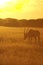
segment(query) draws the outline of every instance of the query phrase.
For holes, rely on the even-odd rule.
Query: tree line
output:
[[[7,18],[5,19],[0,19],[0,26],[4,26],[11,27],[43,27],[43,18],[41,19],[29,19],[31,20],[23,19],[20,20],[11,18]]]

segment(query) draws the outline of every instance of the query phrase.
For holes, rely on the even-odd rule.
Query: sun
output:
[[[6,6],[6,3],[10,1],[11,0],[0,0],[0,8],[2,8]]]
[[[9,11],[12,12],[10,11],[19,12],[23,10],[24,10],[25,6],[27,5],[30,0],[0,0],[0,10],[1,12],[4,11],[2,12],[6,11],[7,12]]]
[[[0,0],[0,8],[2,9],[4,7],[8,6],[10,4],[11,6],[13,2],[15,6],[15,4],[16,4],[18,0]]]
[[[5,4],[8,0],[0,0],[0,5],[1,5]]]

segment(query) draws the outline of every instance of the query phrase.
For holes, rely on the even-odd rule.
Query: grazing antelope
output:
[[[35,30],[31,29],[27,32],[24,31],[24,40],[28,38],[29,38],[30,41],[32,41],[32,39],[35,39],[35,42],[37,39],[39,43],[40,41],[40,32],[37,30]]]

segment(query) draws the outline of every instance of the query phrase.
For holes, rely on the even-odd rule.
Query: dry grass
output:
[[[42,41],[42,35],[41,35],[41,43],[39,44],[36,43],[36,44],[35,43],[32,43],[31,44],[29,42],[23,40],[23,31],[21,31],[22,33],[19,34],[14,34],[17,33],[18,29],[17,29],[16,32],[14,28],[6,28],[6,27],[2,27],[0,28],[0,65],[43,65],[43,41]],[[19,30],[20,31],[20,30]],[[19,32],[18,33],[19,33]],[[41,32],[42,33],[42,32]]]

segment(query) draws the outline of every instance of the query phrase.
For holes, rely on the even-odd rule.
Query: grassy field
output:
[[[30,44],[28,40],[25,40],[24,42],[24,28],[14,28],[8,27],[10,28],[6,27],[0,27],[0,65],[43,65],[43,28],[38,29],[40,28],[36,28],[40,31],[41,37],[40,35],[41,40],[40,44],[38,43],[34,44],[36,43],[32,43]]]

